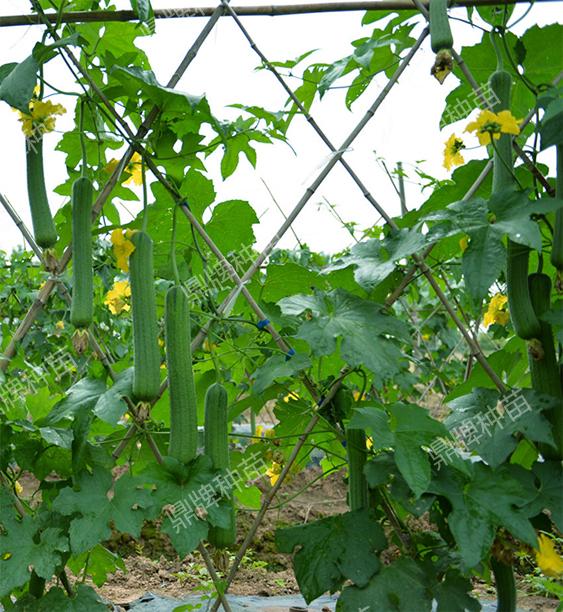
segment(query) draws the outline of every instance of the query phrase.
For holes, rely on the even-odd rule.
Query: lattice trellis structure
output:
[[[222,16],[232,19],[249,45],[286,93],[330,152],[330,157],[288,216],[247,271],[241,277],[213,241],[193,213],[185,199],[161,172],[142,143],[158,115],[159,109],[155,107],[147,116],[136,133],[110,102],[68,47],[61,47],[60,52],[72,72],[87,81],[99,104],[103,105],[114,123],[129,144],[128,149],[100,192],[93,207],[93,218],[97,220],[114,186],[136,152],[142,156],[146,165],[169,193],[193,227],[219,261],[234,283],[234,288],[218,308],[218,314],[226,313],[241,294],[280,349],[290,358],[294,352],[287,340],[283,338],[270,322],[266,323],[267,317],[247,287],[249,281],[256,273],[282,237],[289,229],[333,168],[338,164],[342,166],[377,213],[385,220],[392,232],[397,232],[399,228],[343,156],[372,118],[404,72],[428,35],[428,28],[424,29],[413,46],[399,63],[393,75],[355,127],[339,146],[335,145],[303,105],[276,68],[258,47],[237,13],[226,0],[222,1],[209,18],[167,84],[170,89],[177,85]],[[412,255],[412,265],[399,285],[387,299],[386,306],[390,307],[416,278],[424,276],[461,335],[461,341],[467,343],[472,358],[476,360],[502,393],[507,389],[488,362],[479,344],[475,331],[471,329],[463,312],[444,292],[425,258],[432,252],[430,246],[423,253]],[[347,371],[343,371],[328,393],[322,395],[312,380],[305,373],[302,380],[318,408],[298,439],[275,484],[264,497],[262,504],[228,572],[225,591],[230,586],[263,518],[280,489],[298,455],[320,418],[317,412],[331,401]],[[6,370],[20,343],[55,289],[61,288],[64,299],[71,300],[63,284],[62,275],[72,258],[72,249],[68,246],[58,263],[56,271],[40,290],[37,299],[21,322],[0,360],[0,369]],[[40,258],[41,253],[32,236],[7,200],[1,196],[0,201]],[[116,380],[111,358],[96,339],[95,329],[90,334],[91,347],[98,355],[112,379]],[[468,83],[480,98],[484,108],[488,106],[475,79],[459,55],[453,55]],[[143,424],[141,420],[131,426],[112,454],[116,460]],[[548,190],[547,181],[520,147],[514,142],[515,152]],[[490,161],[462,199],[470,200],[492,168]],[[219,579],[206,549],[201,543],[199,547],[214,583],[218,585]],[[192,351],[201,345],[211,327],[207,323],[192,341]],[[40,13],[39,20],[44,23],[53,39],[58,40],[57,33],[45,15]],[[230,608],[225,597],[220,595],[211,610],[217,610],[221,605],[227,612]],[[145,434],[157,460],[162,461],[157,447],[149,434]],[[418,0],[412,0],[423,15],[428,16],[425,6]],[[532,112],[520,124],[521,129],[532,120]],[[129,409],[135,416],[135,406],[129,401]],[[160,390],[160,396],[166,389],[166,380]]]

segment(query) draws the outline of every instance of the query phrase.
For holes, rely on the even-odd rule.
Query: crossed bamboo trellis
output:
[[[167,84],[170,89],[176,86],[222,15],[229,14],[254,51],[283,88],[297,108],[331,152],[330,158],[281,226],[241,278],[192,213],[187,202],[161,173],[142,143],[159,113],[158,107],[153,107],[135,134],[115,109],[67,46],[60,49],[61,56],[76,77],[79,72],[104,108],[106,115],[129,144],[128,149],[100,192],[93,206],[93,220],[97,218],[115,185],[136,151],[141,155],[146,165],[172,196],[196,231],[202,238],[236,285],[217,309],[218,316],[228,311],[241,293],[259,320],[281,350],[290,358],[294,351],[275,329],[246,287],[247,282],[251,279],[337,163],[343,166],[368,201],[396,233],[398,227],[344,158],[343,154],[371,119],[412,59],[428,34],[428,29],[424,28],[415,44],[400,62],[395,72],[368,110],[340,147],[336,148],[312,116],[305,108],[277,70],[258,47],[227,0],[221,0],[221,4],[216,8]],[[309,436],[321,418],[319,411],[332,399],[348,372],[343,370],[340,376],[324,395],[304,372],[300,377],[318,407],[295,445],[276,483],[265,497],[252,525],[231,566],[225,582],[221,587],[214,565],[202,543],[198,546],[219,595],[212,607],[213,612],[221,605],[228,612],[230,607],[224,594],[231,584],[264,516]],[[470,359],[476,359],[501,393],[507,389],[488,362],[478,342],[475,331],[468,325],[469,319],[459,306],[451,304],[425,260],[432,250],[431,245],[420,255],[412,255],[414,264],[406,273],[399,285],[384,303],[390,307],[417,276],[417,271],[426,278],[470,349]],[[72,249],[68,245],[59,261],[55,275],[48,279],[0,358],[0,369],[5,372],[18,347],[55,288],[59,286],[64,299],[68,302],[70,296],[60,277],[72,258]],[[116,376],[111,367],[111,358],[96,339],[95,330],[90,331],[90,344],[115,382]],[[0,200],[37,254],[42,255],[30,233],[5,198],[0,195]],[[461,57],[454,51],[453,56],[466,79],[484,104],[488,106],[477,83]],[[516,153],[546,189],[550,187],[537,167],[515,142]],[[119,457],[142,423],[132,424],[113,453],[115,460]],[[462,199],[467,200],[474,195],[492,168],[490,160]],[[192,350],[196,350],[209,332],[212,321],[208,321],[192,341]],[[39,15],[55,41],[59,37],[44,13],[40,10]],[[157,446],[149,432],[144,432],[158,462],[162,460]],[[392,511],[388,509],[388,516],[403,540],[407,537],[400,530]],[[426,18],[426,7],[418,0],[412,1]],[[521,122],[521,129],[533,118],[534,110]],[[161,387],[161,396],[167,385],[166,380]],[[134,408],[129,401],[129,408],[135,416]]]

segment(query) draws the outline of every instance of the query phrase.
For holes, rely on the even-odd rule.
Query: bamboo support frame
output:
[[[97,199],[94,208],[94,217],[98,215],[121,173],[135,151],[140,153],[159,181],[166,187],[181,206],[183,212],[235,282],[235,288],[218,309],[223,312],[240,291],[259,318],[264,319],[265,315],[244,285],[257,271],[280,239],[290,227],[311,197],[335,165],[340,162],[359,186],[363,194],[394,230],[398,229],[392,218],[387,215],[343,158],[343,153],[367,124],[418,49],[428,33],[426,28],[376,100],[339,149],[335,148],[311,116],[305,111],[306,118],[333,153],[330,159],[263,251],[241,278],[209,237],[177,192],[160,172],[139,141],[147,134],[153,121],[159,114],[155,107],[135,134],[89,77],[87,72],[68,49],[61,50],[88,81],[92,89],[125,132],[130,143],[129,148]],[[315,12],[354,10],[414,9],[416,0],[363,2],[343,4],[296,5],[283,7],[246,7],[233,9],[223,0],[223,5],[217,8],[187,9],[181,14],[182,9],[163,9],[155,12],[155,18],[187,17],[213,15],[192,47],[168,86],[175,86],[186,68],[196,55],[203,42],[220,17],[227,14],[234,18],[252,46],[296,103],[301,105],[279,74],[257,48],[238,19],[237,13],[242,15],[261,14],[299,14]],[[486,360],[473,334],[467,331],[424,260],[431,247],[421,256],[412,256],[415,261],[411,279],[417,267],[426,276],[442,304],[456,325],[475,356],[499,389],[504,390],[504,386]],[[276,484],[268,494],[230,569],[225,591],[233,580],[241,561],[273,499],[277,493],[297,456],[320,417],[315,413],[298,441]],[[18,343],[31,326],[36,315],[42,308],[58,281],[50,278],[13,337],[0,364],[2,370],[8,366],[10,349],[14,355]],[[131,11],[118,11],[102,18],[96,12],[63,15],[62,22],[98,21],[128,21],[136,19]],[[52,15],[35,16],[0,17],[0,27],[11,25],[30,25],[29,19],[20,24],[16,21],[32,17],[34,23],[52,22]],[[319,409],[328,403],[342,382],[342,375],[321,402],[312,382],[306,386],[316,400]],[[495,0],[461,0],[456,6],[498,5],[515,3]],[[279,347],[287,353],[289,346],[271,325],[267,329]],[[464,198],[471,197],[490,169],[489,163]],[[59,273],[64,270],[72,255],[70,247],[65,250],[59,266]],[[131,427],[116,450],[122,450],[135,433],[135,427]],[[192,343],[197,348],[209,329],[209,324],[202,328]],[[203,556],[214,582],[217,576],[204,548]],[[149,435],[148,440],[158,461],[159,452]],[[221,604],[228,610],[225,598],[221,596]],[[220,603],[218,599],[212,609],[217,610]],[[404,288],[408,285],[408,281],[400,284]],[[395,301],[402,292],[396,293]]]
[[[266,64],[271,71],[306,117],[317,133],[332,151],[333,155],[329,163],[325,166],[326,174],[321,173],[311,188],[313,192],[307,192],[299,203],[288,217],[285,225],[290,226],[305,204],[337,161],[341,162],[363,194],[379,213],[387,222],[393,231],[398,231],[398,226],[376,201],[356,174],[342,158],[343,151],[347,150],[357,134],[353,131],[337,151],[318,125],[306,111],[290,88],[285,83],[283,79],[259,49],[244,27],[231,7],[223,0],[223,4],[234,19],[253,49]],[[437,296],[467,342],[472,352],[499,390],[503,391],[505,386],[488,363],[477,340],[472,337],[465,327],[452,306],[434,278],[430,269],[421,257],[415,254],[413,258],[417,266],[427,278]],[[387,95],[389,91],[420,46],[428,33],[426,28],[389,81],[375,102],[357,126],[360,131],[377,109]],[[262,263],[259,257],[249,270]],[[245,273],[242,280],[247,280]]]
[[[415,8],[411,0],[354,0],[347,2],[323,2],[283,5],[259,5],[235,7],[236,14],[243,16],[280,16],[360,11],[409,10]],[[55,13],[46,13],[50,23],[65,23],[122,22],[139,21],[133,10],[119,10],[117,11],[95,11],[67,12],[59,16]],[[201,7],[158,9],[154,10],[154,19],[163,20],[211,16],[215,10],[214,6]],[[0,16],[0,27],[8,27],[38,25],[43,25],[41,18],[37,14]],[[527,2],[530,0],[459,0],[453,3],[453,7],[501,6]],[[555,2],[559,0],[534,0],[537,2]]]

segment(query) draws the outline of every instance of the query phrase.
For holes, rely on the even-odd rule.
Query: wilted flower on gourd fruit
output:
[[[139,153],[135,152],[124,170],[130,175],[124,182],[124,184],[129,184],[133,182],[137,185],[142,185],[143,180],[142,177],[142,158]],[[116,159],[111,159],[105,167],[106,173],[112,174],[120,162]]]
[[[266,471],[266,475],[269,477],[271,485],[274,486],[279,478],[282,471],[282,465],[276,462],[272,462],[272,466]]]
[[[563,560],[557,552],[551,539],[547,536],[543,534],[540,534],[539,539],[539,548],[536,552],[536,561],[538,566],[545,575],[556,578],[560,577],[563,573]]]
[[[504,110],[497,113],[487,110],[482,110],[475,121],[469,123],[464,131],[469,132],[476,132],[480,145],[486,145],[491,144],[493,139],[499,139],[502,134],[508,134],[517,135],[521,132],[518,125],[518,121],[508,110]]]
[[[508,297],[499,293],[491,298],[487,311],[484,316],[483,323],[486,327],[494,323],[501,325],[506,325],[509,320],[509,313],[504,309],[508,301]]]
[[[131,290],[129,282],[126,280],[115,282],[111,290],[107,294],[104,300],[104,304],[107,306],[112,314],[120,314],[121,312],[130,310],[130,306],[127,299],[131,296]]]
[[[111,237],[111,241],[113,245],[113,251],[116,258],[117,267],[124,272],[129,272],[129,257],[135,248],[132,242],[128,238],[132,237],[133,231],[129,230],[124,231],[120,229],[112,230]]]
[[[452,134],[445,143],[444,154],[444,166],[449,172],[453,166],[463,165],[464,159],[460,152],[461,150],[465,148],[463,141],[454,134]]]
[[[459,245],[462,252],[463,252],[467,249],[469,245],[469,241],[467,236],[463,236],[459,241]]]
[[[19,120],[22,124],[22,130],[26,137],[30,138],[34,137],[38,138],[45,133],[52,132],[55,128],[56,116],[65,114],[66,110],[61,104],[54,104],[50,101],[46,101],[38,100],[34,97],[29,103],[29,113],[24,113],[21,111],[17,111],[19,115]]]

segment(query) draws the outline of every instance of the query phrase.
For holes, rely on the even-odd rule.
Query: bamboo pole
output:
[[[325,2],[283,5],[258,5],[233,7],[236,13],[241,16],[280,16],[338,12],[398,10],[408,10],[415,9],[412,0],[361,0],[346,2]],[[137,15],[131,10],[120,10],[118,11],[81,11],[65,13],[59,16],[55,13],[46,13],[50,23],[64,23],[123,22],[138,21]],[[154,10],[154,18],[159,20],[198,17],[210,17],[216,9],[215,5],[214,6],[160,9]],[[41,17],[35,14],[0,16],[0,27],[26,26],[43,24]],[[530,0],[459,0],[451,6],[456,7],[487,6],[498,6],[525,3]],[[537,2],[554,2],[559,0],[534,0]],[[423,3],[426,7],[428,2]]]

